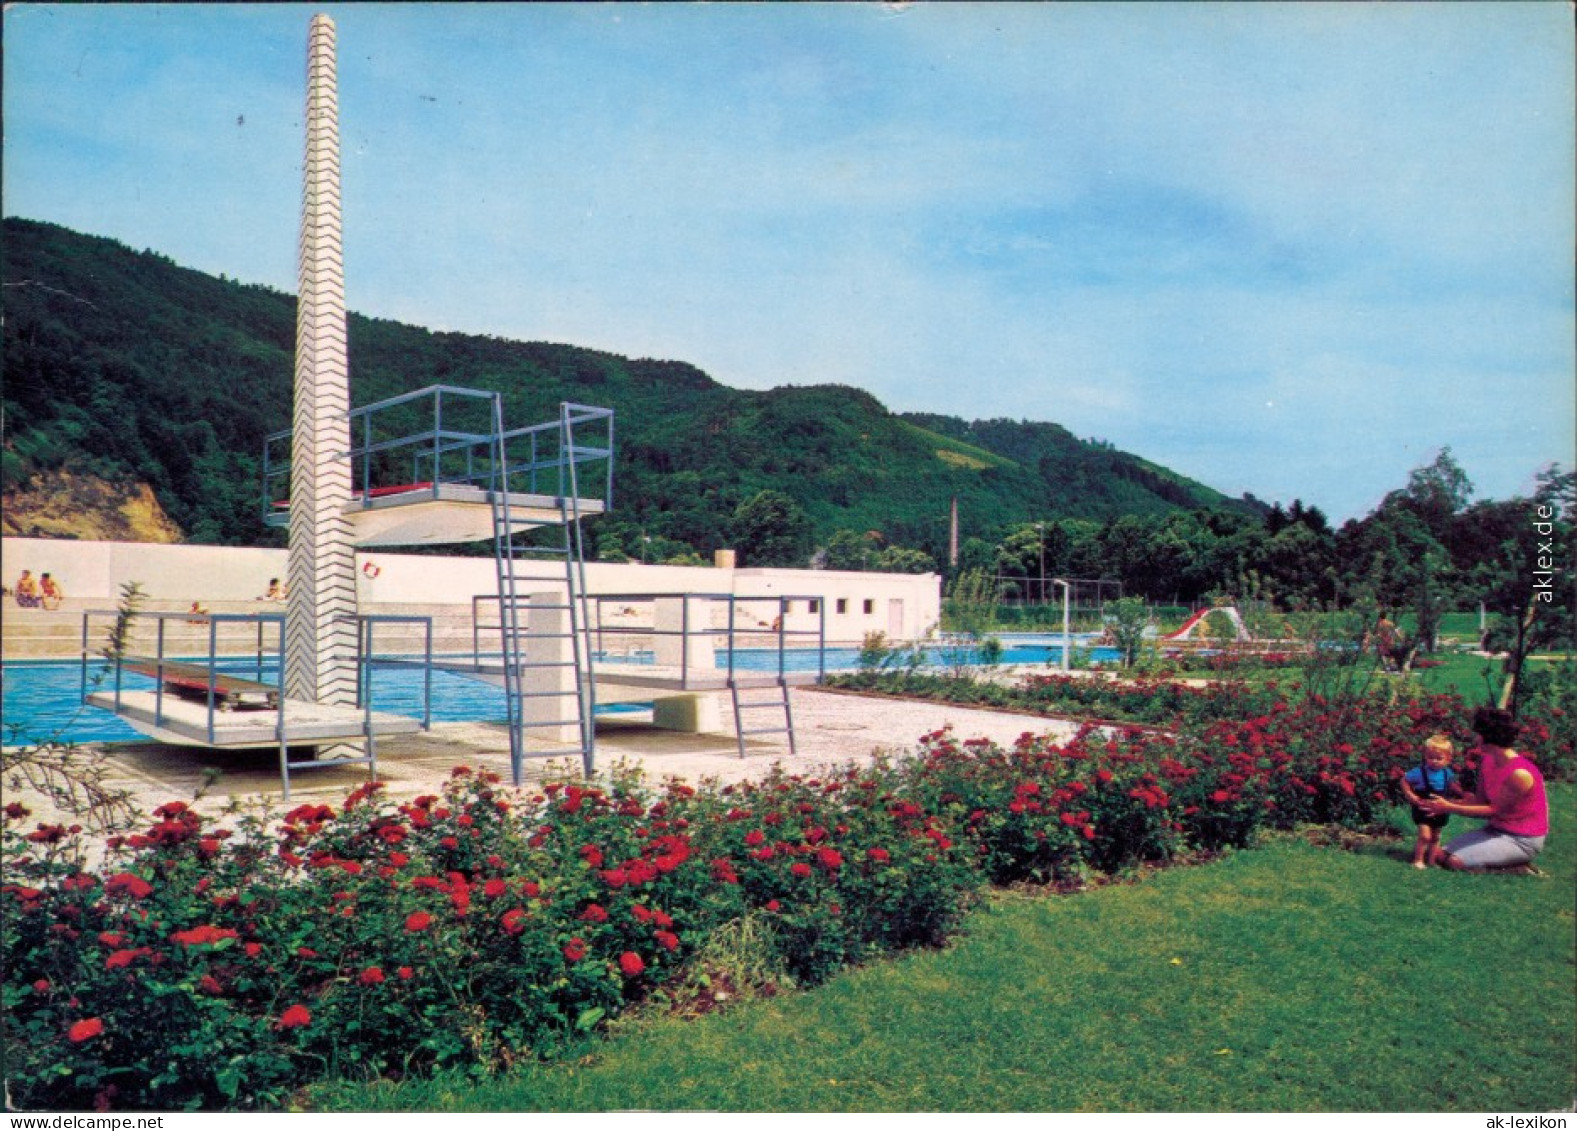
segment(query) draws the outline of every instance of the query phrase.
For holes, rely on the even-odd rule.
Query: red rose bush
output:
[[[1088,728],[1064,744],[1027,734],[1009,748],[936,732],[908,756],[803,775],[776,769],[759,781],[728,786],[671,781],[653,791],[623,772],[605,783],[551,782],[534,793],[502,789],[495,776],[458,769],[441,793],[396,802],[371,782],[335,805],[305,804],[284,812],[217,820],[176,801],[160,807],[143,830],[107,841],[92,869],[81,830],[28,824],[24,805],[5,807],[3,919],[5,1048],[11,1102],[23,1108],[272,1108],[317,1078],[406,1074],[447,1066],[492,1070],[524,1057],[554,1057],[593,1034],[601,1022],[677,983],[709,936],[748,919],[772,949],[772,964],[799,985],[814,985],[851,963],[947,940],[984,883],[1078,884],[1089,877],[1250,844],[1261,830],[1312,822],[1363,825],[1388,811],[1425,735],[1444,730],[1468,747],[1461,701],[1438,696],[1397,705],[1239,696],[1172,729]]]

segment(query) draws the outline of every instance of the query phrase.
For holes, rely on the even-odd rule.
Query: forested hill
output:
[[[783,387],[764,392],[732,390],[685,362],[629,358],[571,346],[445,333],[351,314],[349,332],[353,400],[361,404],[439,382],[504,392],[508,419],[521,424],[550,419],[563,399],[617,410],[618,458],[615,514],[600,521],[599,544],[607,553],[706,554],[729,543],[736,508],[766,488],[784,493],[804,508],[819,546],[840,530],[879,533],[888,544],[921,548],[942,560],[951,498],[959,499],[963,534],[992,541],[1011,523],[1063,517],[1098,519],[1198,507],[1250,507],[1131,455],[1077,439],[1057,425],[895,415],[867,393],[842,386]],[[257,472],[264,435],[289,426],[295,323],[295,296],[187,270],[160,255],[30,220],[4,220],[4,470],[8,506],[27,481],[58,470],[148,486],[190,542],[269,545],[280,537],[261,525]]]

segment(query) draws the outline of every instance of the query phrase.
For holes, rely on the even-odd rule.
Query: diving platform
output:
[[[429,483],[390,486],[355,497],[345,513],[354,546],[372,548],[475,542],[495,537],[495,515],[503,502],[507,507],[510,531],[518,532],[561,523],[566,510],[576,505],[584,517],[604,513],[601,499],[584,499],[574,503],[561,496],[510,492],[506,500],[499,500],[494,492],[468,483]]]
[[[503,429],[501,397],[488,391],[436,385],[360,407],[348,413],[352,447],[342,454],[353,470],[352,494],[341,515],[353,546],[370,548],[479,542],[604,513],[611,491],[611,410],[566,404],[558,420],[510,430]],[[271,526],[289,526],[292,428],[267,436],[263,452],[264,520]],[[576,469],[593,460],[607,465],[595,489],[582,496]],[[595,443],[586,440],[588,426],[602,426]]]
[[[722,733],[721,697],[730,696],[739,755],[747,757],[747,738],[780,735],[794,754],[795,737],[789,688],[817,684],[825,675],[825,614],[817,596],[685,592],[587,595],[584,638],[572,648],[563,630],[570,628],[547,594],[522,595],[513,618],[489,616],[484,610],[499,599],[483,595],[473,598],[473,653],[435,659],[435,667],[506,688],[529,669],[540,701],[573,696],[590,705],[651,702],[654,727],[696,733]],[[796,600],[820,612],[815,628],[787,628],[789,609]],[[510,661],[482,643],[502,632],[517,645]],[[525,725],[553,728],[550,713],[538,709]],[[583,655],[578,688],[574,671],[577,655]],[[563,719],[558,732],[567,739],[569,720]]]
[[[432,644],[431,617],[363,614],[357,618],[357,704],[333,704],[288,697],[284,688],[284,614],[276,613],[128,613],[117,610],[90,610],[83,613],[81,636],[81,694],[83,703],[107,711],[152,741],[173,745],[222,749],[274,748],[278,750],[284,799],[290,799],[291,771],[364,764],[375,778],[378,738],[418,733],[431,726],[431,680],[427,681],[421,718],[373,709],[373,670],[382,665],[374,659],[377,626],[395,622],[425,625],[426,653],[411,662],[430,663]],[[174,658],[167,653],[167,624],[200,624],[207,629],[206,652],[198,657]],[[90,650],[95,620],[110,620],[109,638],[120,645],[95,653]],[[353,752],[320,758],[317,751],[330,748]],[[96,656],[104,665],[96,672],[90,662]],[[148,650],[146,654],[129,651],[132,644]]]
[[[369,736],[378,737],[418,733],[423,729],[422,720],[393,714],[364,712],[361,708],[329,705],[285,699],[282,707],[210,710],[207,703],[187,696],[143,690],[97,691],[87,695],[86,703],[107,710],[154,741],[178,745],[220,748],[257,748],[364,741]]]

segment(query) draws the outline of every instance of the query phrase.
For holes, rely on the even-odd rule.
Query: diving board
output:
[[[279,700],[279,687],[218,671],[212,666],[152,657],[128,656],[121,662],[125,670],[152,678],[179,697],[207,702],[211,695],[219,710],[226,711],[248,708],[277,708]]]

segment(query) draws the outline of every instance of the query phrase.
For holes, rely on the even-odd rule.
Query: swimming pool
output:
[[[49,738],[69,742],[147,740],[145,736],[109,712],[80,703],[81,667],[78,661],[7,661],[3,666],[3,687],[0,691],[0,707],[4,716],[4,744],[13,745]],[[432,716],[434,721],[504,721],[507,713],[502,689],[448,672],[434,671],[432,677]],[[372,702],[377,710],[420,718],[423,713],[424,674],[418,669],[390,668],[374,670]],[[265,662],[259,675],[255,662],[221,663],[221,669],[269,683],[277,679],[278,666]],[[153,690],[153,679],[124,671],[123,690]],[[97,660],[89,665],[89,680],[103,672],[105,665]],[[113,690],[108,680],[98,690]]]
[[[4,720],[3,743],[10,746],[47,739],[77,743],[145,740],[145,736],[106,711],[80,703],[81,666],[78,661],[5,661],[0,678],[0,707]],[[507,709],[502,689],[453,672],[433,670],[431,713],[434,722],[505,722]],[[423,714],[424,674],[418,667],[377,668],[372,675],[373,705],[377,710],[417,717]],[[1001,636],[1005,648],[1001,662],[1007,664],[1057,664],[1061,656],[1061,634],[1015,634]],[[779,653],[774,649],[736,651],[736,667],[758,671],[776,671]],[[221,661],[221,669],[266,682],[277,680],[277,665],[265,662],[260,671],[253,660]],[[824,661],[827,672],[856,669],[858,665],[858,648],[827,648]],[[783,665],[790,671],[816,671],[815,652],[788,652]],[[122,676],[125,690],[153,690],[153,679],[127,672]],[[645,704],[599,705],[599,715],[644,710]],[[933,664],[947,665],[952,659],[945,648],[934,646],[927,650]],[[1096,660],[1117,658],[1114,649],[1092,648],[1091,655]],[[89,664],[89,680],[105,670],[101,660]],[[1075,647],[1087,647],[1093,638],[1075,636]],[[641,654],[617,657],[622,662],[641,662]]]

